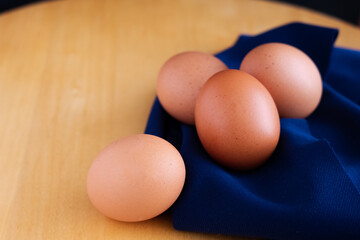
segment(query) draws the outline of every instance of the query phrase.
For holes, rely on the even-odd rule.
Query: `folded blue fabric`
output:
[[[181,153],[185,162],[187,172],[185,186],[179,198],[171,209],[174,227],[179,230],[215,233],[276,239],[360,239],[360,52],[333,46],[338,32],[333,29],[299,23],[292,23],[255,36],[241,36],[234,46],[216,55],[230,68],[238,68],[245,54],[258,45],[268,42],[281,42],[293,45],[308,54],[317,65],[323,78],[323,95],[320,104],[314,113],[305,119],[281,119],[281,131],[279,143],[271,158],[263,166],[248,172],[233,171],[223,167],[211,159],[202,147],[197,135],[195,127],[180,123],[167,114],[156,98],[151,112],[145,132],[159,136],[171,142]]]

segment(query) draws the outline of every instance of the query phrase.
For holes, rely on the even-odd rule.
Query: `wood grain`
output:
[[[184,232],[173,230],[169,213],[142,223],[121,223],[105,218],[93,208],[87,197],[85,186],[87,171],[94,157],[109,143],[123,136],[143,132],[155,93],[155,84],[158,71],[163,62],[175,53],[186,50],[195,50],[214,53],[230,46],[241,33],[254,34],[293,21],[307,22],[341,29],[336,45],[360,49],[360,29],[336,19],[307,10],[267,1],[216,0],[148,1],[143,0],[127,1],[70,0],[45,2],[8,12],[0,15],[0,239],[225,239],[234,239],[226,236]]]

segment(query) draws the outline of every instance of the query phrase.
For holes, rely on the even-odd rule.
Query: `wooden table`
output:
[[[219,239],[219,235],[201,234],[175,231],[168,213],[148,221],[139,223],[122,223],[108,219],[99,213],[89,202],[85,186],[88,168],[99,151],[115,139],[131,134],[143,132],[154,97],[157,74],[163,62],[178,51],[195,50],[214,53],[231,46],[240,33],[255,34],[292,21],[302,21],[341,29],[336,45],[360,49],[360,30],[354,26],[328,16],[292,6],[266,1],[216,0],[150,1],[141,0],[131,1],[67,0],[39,3],[0,15],[0,239],[141,239]],[[232,237],[220,236],[225,240]]]

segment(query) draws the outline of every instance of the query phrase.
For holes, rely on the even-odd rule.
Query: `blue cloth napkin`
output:
[[[185,162],[187,172],[185,186],[179,198],[171,209],[174,228],[181,230],[215,233],[276,239],[360,239],[360,52],[333,46],[338,32],[333,29],[299,23],[292,23],[271,30],[256,36],[241,36],[232,47],[216,55],[230,68],[239,68],[241,62],[246,53],[259,44],[270,42],[281,42],[290,44],[300,49],[309,55],[317,65],[323,78],[323,95],[320,104],[314,113],[305,119],[281,118],[281,133],[277,148],[266,164],[254,170],[247,172],[232,171],[219,165],[210,158],[201,145],[195,127],[180,123],[167,114],[156,99],[150,114],[145,132],[159,136],[171,142],[181,153]]]

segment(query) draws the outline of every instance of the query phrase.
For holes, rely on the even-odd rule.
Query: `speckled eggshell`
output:
[[[207,80],[214,74],[222,70],[227,69],[227,66],[217,58],[210,54],[199,52],[184,52],[174,56],[164,63],[159,73],[157,83],[157,93],[160,103],[169,114],[181,122],[192,125],[194,124],[194,113],[196,98],[200,89]]]
[[[264,86],[256,79],[247,73],[239,70],[226,70],[216,74],[209,79],[200,91],[196,102],[195,115],[196,129],[201,142],[206,151],[213,159],[226,166],[234,169],[247,170],[257,167],[266,161],[272,153],[276,147],[279,139],[280,129],[280,122],[278,113],[274,102],[271,96]]]
[[[252,75],[260,81],[268,90],[272,96],[275,102],[281,117],[292,118],[304,118],[310,115],[316,108],[320,101],[322,93],[322,82],[320,73],[313,61],[302,51],[290,45],[279,43],[268,43],[259,46],[253,49],[246,55],[241,64],[240,69]]]
[[[169,208],[175,201],[178,197],[183,187],[185,179],[185,167],[181,156],[177,149],[168,142],[161,138],[155,136],[144,134],[137,134],[119,140],[110,145],[102,151],[92,164],[88,173],[87,184],[88,195],[92,203],[100,212],[109,217],[116,220],[128,222],[134,222],[146,220],[154,217],[160,214]]]

